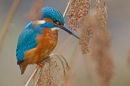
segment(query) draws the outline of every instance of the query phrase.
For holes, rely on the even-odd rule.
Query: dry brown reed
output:
[[[105,2],[105,0],[103,5],[101,9],[99,0],[97,0],[96,5],[96,10],[95,19],[97,23],[95,24],[94,31],[94,36],[93,36],[91,48],[92,48],[92,56],[95,61],[96,61],[97,65],[97,72],[99,76],[100,80],[100,82],[101,86],[109,86],[112,78],[113,78],[114,72],[114,65],[112,57],[110,50],[110,38],[108,32],[106,28],[107,12],[107,7]]]
[[[81,17],[83,18],[81,24],[82,22],[82,26],[80,26],[80,30],[81,28],[80,33],[80,41],[79,42],[81,46],[81,50],[83,54],[85,54],[89,52],[90,51],[89,47],[89,43],[92,37],[94,28],[96,29],[95,24],[95,20],[93,20],[93,17],[95,17],[102,22],[99,23],[101,24],[97,24],[102,26],[102,28],[106,28],[106,25],[107,15],[108,17],[107,12],[107,7],[105,2],[104,1],[103,7],[101,10],[99,0],[96,0],[96,6],[95,11],[96,9],[96,14],[94,15],[90,13],[91,14],[86,16],[84,15]],[[88,10],[90,9],[88,8],[86,9]],[[90,5],[90,3],[87,4]],[[85,9],[87,8],[83,8]]]
[[[99,30],[97,35],[96,33],[93,39],[93,42],[92,47],[93,45],[92,50],[92,56],[94,60],[95,60],[97,64],[96,66],[98,75],[99,75],[100,81],[99,79],[101,86],[109,86],[111,80],[114,74],[114,65],[112,57],[110,50],[110,41],[108,39],[110,38],[106,38],[108,37],[103,35],[105,34],[106,36],[107,32],[105,33],[102,31],[99,32]]]
[[[55,80],[52,75],[52,74],[49,73],[51,72],[47,72],[49,71],[45,69],[42,73],[38,83],[38,86],[58,86]]]
[[[36,20],[40,19],[41,15],[40,11],[43,6],[43,0],[35,0],[34,6],[32,8],[29,12],[24,15],[25,18],[32,21],[35,20]]]
[[[68,65],[68,64],[64,58],[63,56],[56,54],[53,56],[45,62],[45,64],[44,68],[41,73],[40,77],[38,81],[38,86],[72,86],[72,73],[69,66]],[[60,62],[61,64],[58,63]]]
[[[61,74],[63,79],[62,78],[62,82],[60,82],[59,86],[74,86],[74,82],[73,84],[74,80],[73,82],[74,78],[74,75],[72,71],[73,70],[68,69],[65,76],[64,77],[63,73]]]
[[[71,0],[70,7],[70,8],[67,15],[68,15],[69,18],[68,25],[72,30],[77,31],[79,28],[81,23],[84,16],[86,16],[89,10],[90,6],[90,0]]]
[[[114,74],[114,65],[112,57],[110,50],[110,38],[108,32],[106,28],[106,21],[108,16],[107,13],[107,6],[105,0],[102,7],[103,8],[101,8],[99,0],[96,0],[95,6],[95,10],[93,13],[93,11],[87,15],[87,13],[83,15],[79,17],[79,16],[78,13],[78,12],[81,12],[74,9],[79,9],[77,6],[81,7],[80,6],[79,4],[80,0],[73,0],[76,2],[71,3],[71,7],[69,17],[69,24],[70,28],[74,28],[73,30],[77,29],[78,28],[74,25],[80,25],[80,23],[83,25],[81,26],[80,27],[80,42],[79,42],[81,46],[82,53],[85,54],[90,51],[92,51],[92,57],[97,64],[97,73],[98,73],[101,86],[109,86],[111,80]],[[83,21],[79,23],[77,17],[78,19],[78,16],[81,21],[80,17],[82,20]],[[89,10],[89,6],[88,8],[83,8]],[[90,1],[88,5],[90,6]],[[79,26],[78,27],[79,29]]]
[[[84,17],[83,22],[81,29],[80,39],[79,43],[81,46],[81,50],[83,54],[87,54],[85,53],[89,52],[89,43],[91,38],[92,38],[94,26],[93,28],[93,22],[92,21],[94,20],[90,19],[93,17],[89,16],[85,16],[87,17]]]
[[[81,31],[80,36],[80,42],[79,42],[81,46],[82,53],[84,54],[88,52],[89,51],[88,47],[90,36],[90,34],[92,34],[91,26],[88,24],[87,25],[88,21],[87,18],[85,18],[87,15],[90,9],[90,0],[72,0],[70,4],[70,8],[68,14],[67,14],[69,18],[68,25],[73,31]],[[80,27],[82,30],[79,30]]]

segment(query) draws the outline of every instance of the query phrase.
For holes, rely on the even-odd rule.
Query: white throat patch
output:
[[[55,27],[50,29],[53,31],[58,30],[61,28],[57,27]]]

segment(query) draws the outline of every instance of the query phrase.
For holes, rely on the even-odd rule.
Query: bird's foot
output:
[[[36,64],[40,67],[43,67],[43,64],[42,63],[38,63]]]

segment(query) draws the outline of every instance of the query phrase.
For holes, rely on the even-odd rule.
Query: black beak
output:
[[[57,26],[60,28],[72,35],[77,38],[80,39],[80,37],[71,30],[68,26],[64,24],[64,26]]]

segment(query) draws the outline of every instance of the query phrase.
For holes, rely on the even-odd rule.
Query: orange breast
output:
[[[47,58],[56,46],[58,39],[58,31],[50,31],[52,30],[48,28],[44,28],[46,29],[43,29],[42,34],[44,35],[38,35],[36,41],[37,39],[38,45],[35,49],[30,50],[26,52],[26,61],[28,61],[28,63],[33,64],[34,63],[38,63],[42,61],[43,59]]]

